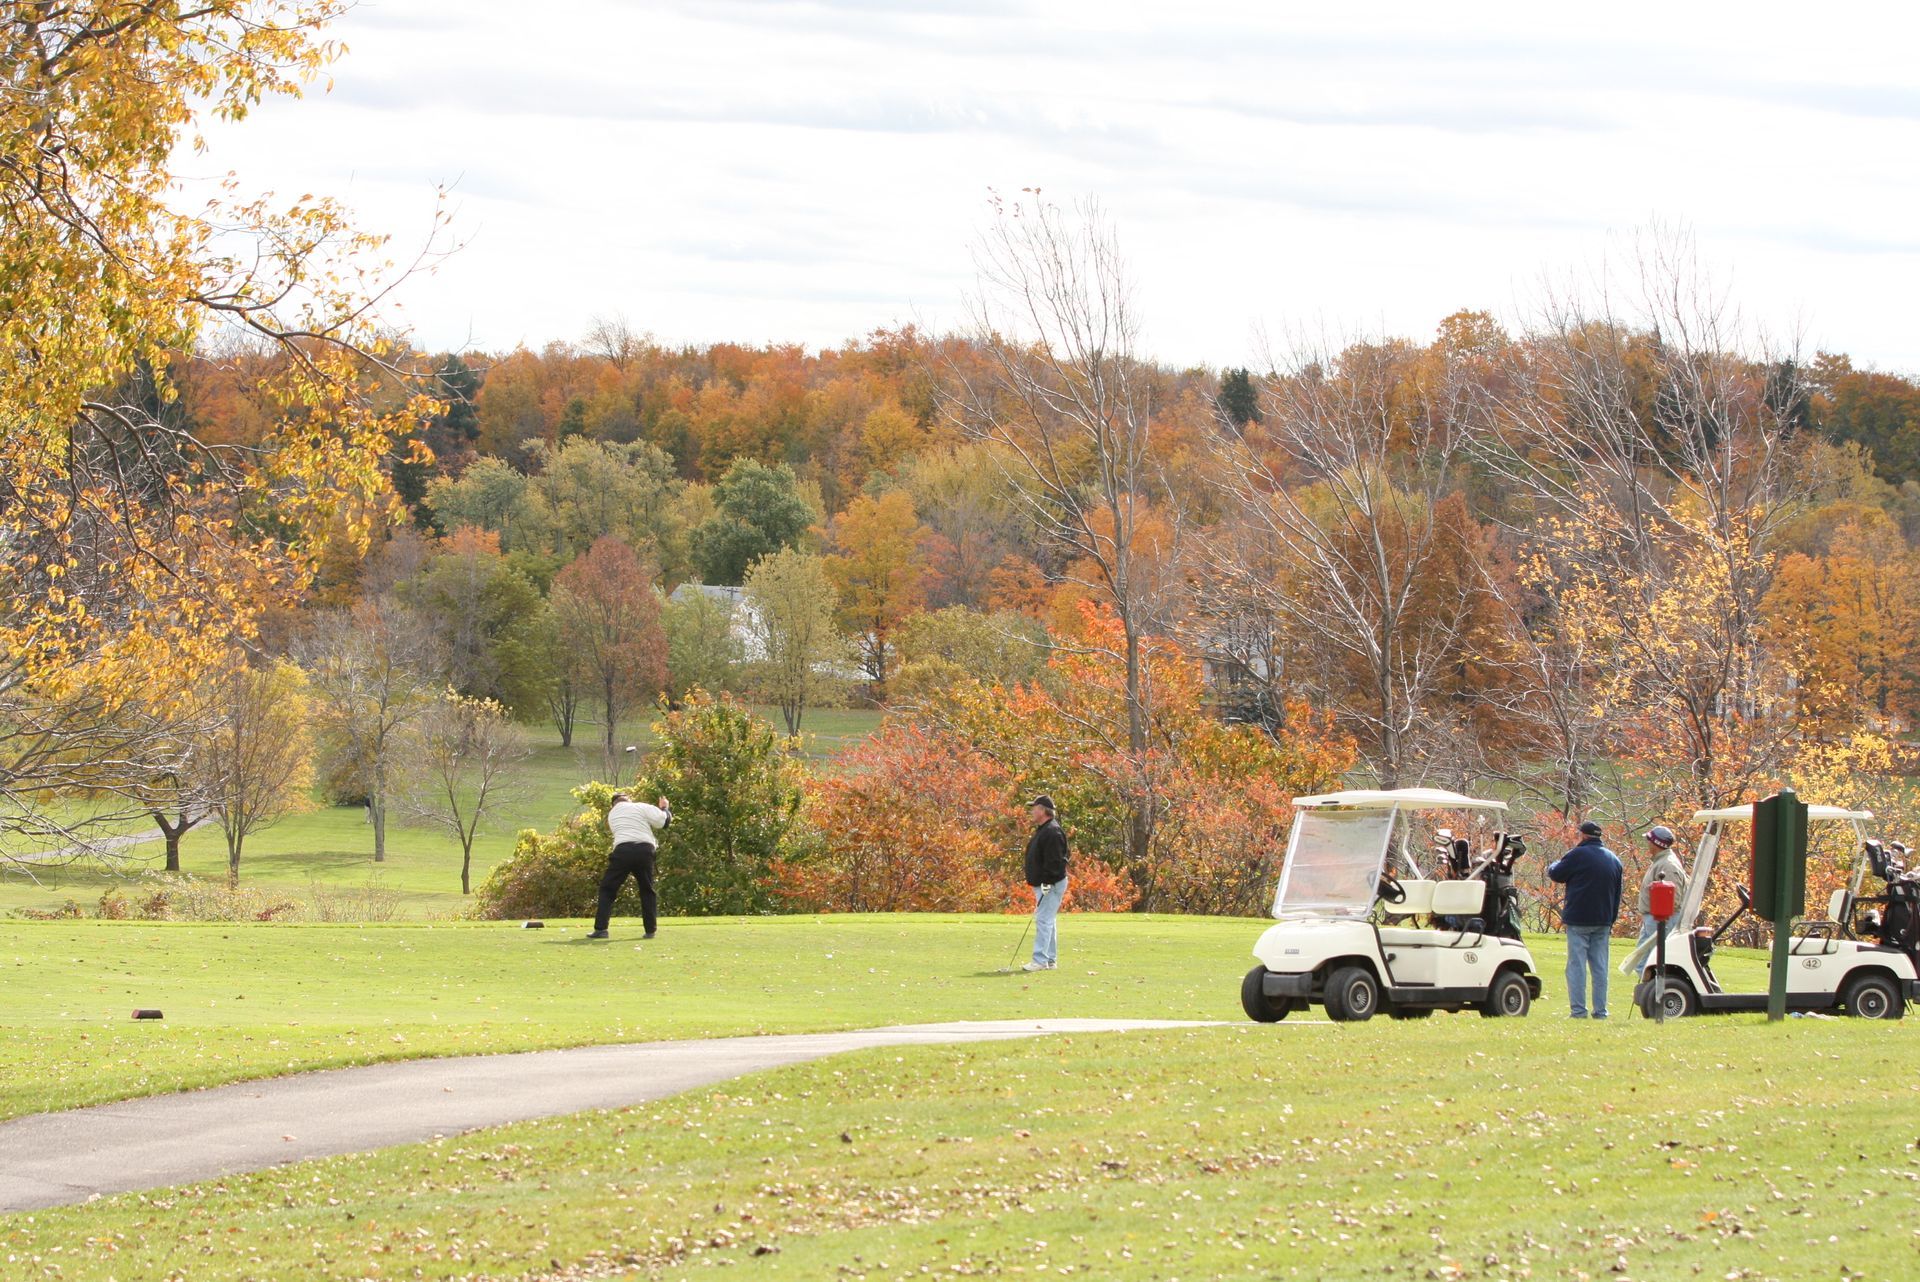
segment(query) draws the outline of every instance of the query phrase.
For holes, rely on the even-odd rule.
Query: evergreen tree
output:
[[[1245,368],[1226,369],[1222,377],[1216,404],[1221,415],[1237,430],[1244,430],[1247,425],[1261,420],[1258,404],[1258,395],[1251,378],[1250,371]]]

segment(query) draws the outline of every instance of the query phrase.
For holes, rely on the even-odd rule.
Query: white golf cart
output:
[[[1839,822],[1850,826],[1856,860],[1848,883],[1830,896],[1827,918],[1803,920],[1791,928],[1785,1002],[1790,1011],[1842,1011],[1861,1018],[1899,1018],[1907,1002],[1920,999],[1915,954],[1898,940],[1875,942],[1856,938],[1855,907],[1863,902],[1900,902],[1902,868],[1889,864],[1878,842],[1868,840],[1866,825],[1874,819],[1872,812],[1809,804],[1808,826]],[[1725,992],[1710,963],[1717,941],[1752,907],[1747,886],[1736,886],[1738,906],[1717,928],[1699,927],[1697,920],[1729,826],[1752,824],[1753,808],[1749,805],[1695,812],[1694,821],[1705,826],[1695,856],[1686,894],[1669,925],[1661,1014],[1669,1018],[1695,1014],[1764,1011],[1768,994]],[[1634,1001],[1644,1015],[1654,1016],[1656,941],[1649,939],[1621,967],[1625,972],[1639,975]],[[1863,901],[1860,891],[1869,866],[1889,882],[1887,896]]]
[[[1477,1010],[1488,1016],[1524,1016],[1541,989],[1528,951],[1521,941],[1511,872],[1525,845],[1510,834],[1496,833],[1492,850],[1475,861],[1470,841],[1447,828],[1422,834],[1422,826],[1444,816],[1491,826],[1506,804],[1435,789],[1413,788],[1381,791],[1351,791],[1295,799],[1296,815],[1272,912],[1279,923],[1267,929],[1253,950],[1258,961],[1242,982],[1242,1008],[1257,1022],[1272,1022],[1317,1001],[1337,1021],[1364,1021],[1383,1008],[1396,1018],[1426,1017],[1436,1010]],[[1428,879],[1413,854],[1422,835],[1430,836],[1455,877],[1445,880]]]

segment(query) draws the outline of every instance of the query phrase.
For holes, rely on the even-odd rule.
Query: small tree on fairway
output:
[[[221,722],[201,743],[195,755],[201,794],[208,799],[227,842],[229,883],[237,885],[244,842],[248,836],[311,804],[306,792],[313,778],[308,689],[305,675],[292,664],[280,663],[264,670],[240,666],[221,679],[215,693]]]
[[[497,703],[448,691],[405,733],[404,748],[412,769],[397,796],[405,810],[416,822],[448,832],[462,848],[461,887],[463,895],[471,893],[471,863],[473,844],[481,828],[496,822],[502,809],[516,797],[517,771],[529,753],[525,736]]]
[[[660,894],[671,911],[699,915],[771,912],[777,902],[770,887],[773,861],[795,855],[805,773],[781,736],[736,701],[695,692],[681,709],[667,713],[656,725],[657,744],[638,789],[641,796],[665,795],[673,805],[671,840],[660,864]]]
[[[789,735],[798,735],[806,709],[838,702],[846,683],[836,670],[848,661],[849,648],[835,626],[835,593],[822,559],[790,548],[760,560],[747,574],[745,586],[752,613],[751,626],[762,653],[755,665],[761,695],[780,707]]]
[[[115,792],[135,801],[157,826],[164,841],[164,871],[181,872],[180,843],[186,832],[210,814],[214,806],[207,790],[206,773],[201,767],[207,739],[222,723],[221,699],[225,691],[224,681],[212,684],[194,683],[144,713],[160,736],[150,759],[123,781],[111,780]],[[244,657],[235,650],[231,662],[243,666]]]
[[[603,720],[603,748],[610,773],[617,749],[618,724],[622,716],[664,686],[666,639],[660,625],[660,606],[649,569],[626,543],[615,536],[604,536],[558,573],[551,596],[566,661],[589,695],[599,703]]]
[[[528,634],[532,652],[529,665],[533,676],[531,689],[537,691],[540,706],[558,733],[561,748],[571,748],[582,699],[582,689],[577,666],[563,648],[558,616],[549,601],[541,601]]]
[[[386,816],[396,745],[402,729],[417,717],[433,699],[433,678],[439,667],[434,635],[415,613],[391,599],[371,599],[325,616],[299,647],[313,682],[315,719],[365,794],[374,834],[374,861],[384,862]]]

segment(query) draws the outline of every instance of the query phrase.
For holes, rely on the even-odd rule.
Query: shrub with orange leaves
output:
[[[1152,693],[1149,747],[1143,755],[1128,750],[1118,623],[1105,607],[1082,601],[1071,630],[1055,629],[1056,648],[1041,678],[1024,683],[961,682],[915,711],[923,723],[987,761],[1009,782],[1004,794],[1010,804],[1030,790],[1053,794],[1074,842],[1076,881],[1097,862],[1123,880],[1137,906],[1152,911],[1248,913],[1260,911],[1272,891],[1291,820],[1291,797],[1333,787],[1355,760],[1354,742],[1301,703],[1289,705],[1284,729],[1276,736],[1254,726],[1222,724],[1208,709],[1200,665],[1163,639],[1147,643],[1144,680]],[[1144,855],[1129,860],[1126,824],[1142,800],[1151,822]]]
[[[806,855],[775,864],[774,893],[792,907],[815,911],[1025,911],[1033,906],[1022,872],[1027,826],[1012,780],[983,756],[943,732],[889,721],[875,736],[838,758],[838,772],[816,780],[807,811],[817,839]],[[1096,859],[1075,859],[1070,880],[1068,906],[1095,912],[1131,906],[1133,889]]]

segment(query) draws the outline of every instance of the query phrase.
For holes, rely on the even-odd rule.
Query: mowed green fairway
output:
[[[406,824],[397,809],[389,817],[386,861],[372,862],[372,831],[360,806],[317,806],[249,836],[243,852],[242,884],[305,899],[316,885],[335,889],[363,887],[371,880],[399,895],[398,915],[411,919],[453,917],[468,907],[460,892],[458,843],[440,830]],[[528,826],[548,831],[577,810],[569,790],[604,774],[597,726],[580,727],[571,748],[558,747],[548,726],[528,729],[537,747],[523,767],[519,797],[476,841],[472,881],[477,889],[493,866],[511,852],[517,831]],[[161,866],[164,850],[156,840],[128,849],[124,868],[112,873],[93,863],[41,866],[31,878],[11,871],[0,875],[0,917],[24,909],[50,911],[71,900],[90,911],[104,892],[117,889],[137,901],[140,871]],[[868,736],[879,723],[880,713],[861,709],[809,711],[803,735],[809,757],[824,762]],[[182,842],[182,866],[186,874],[205,879],[224,879],[228,856],[221,831],[210,822],[191,831]],[[624,726],[619,740],[648,751],[654,743],[650,719]],[[144,836],[157,833],[149,824],[128,824],[115,831]],[[779,725],[777,709],[755,710]],[[635,765],[622,763],[629,778]]]
[[[1456,1016],[1340,1027],[1315,1021],[868,1052],[760,1075],[641,1108],[565,1118],[0,1221],[0,1257],[19,1278],[678,1277],[719,1268],[770,1278],[1066,1275],[1123,1278],[1907,1278],[1920,1274],[1917,1020],[1877,1025],[1838,1020],[1571,1023],[1561,1013],[1558,940],[1539,940],[1549,997],[1525,1021]],[[211,1080],[311,1057],[328,1062],[398,1053],[951,1018],[1073,1014],[1236,1018],[1234,989],[1258,922],[1068,917],[1061,971],[1032,978],[987,978],[1013,944],[1018,919],[910,918],[670,922],[654,945],[583,946],[569,934],[490,927],[149,927],[59,923],[5,927],[8,1109],[154,1089],[186,1075]],[[132,986],[173,983],[165,1025],[118,1023]]]
[[[0,922],[0,1117],[316,1067],[398,1058],[701,1036],[820,1030],[937,1020],[1055,1015],[1235,1018],[1238,980],[1260,923],[1233,920],[1068,915],[1066,966],[1042,977],[997,975],[1023,931],[1022,917],[862,916],[665,920],[658,939],[642,944],[638,922],[616,921],[611,944],[584,941],[589,922],[557,922],[534,932],[509,922],[368,925]],[[131,1022],[136,1006],[163,1009],[164,1022]]]

